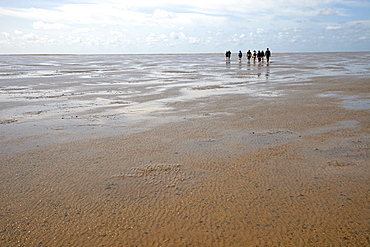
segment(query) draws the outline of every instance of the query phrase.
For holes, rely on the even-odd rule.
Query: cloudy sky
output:
[[[370,0],[199,0],[36,0],[0,0],[0,53],[153,53],[223,52],[229,49],[233,51],[251,49],[264,49],[268,47],[273,51],[370,51]]]

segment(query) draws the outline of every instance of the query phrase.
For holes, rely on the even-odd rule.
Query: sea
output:
[[[268,64],[264,61],[248,62],[245,57],[239,61],[237,54],[232,54],[231,61],[226,61],[223,54],[144,54],[132,55],[128,54],[90,55],[0,55],[0,138],[9,141],[26,136],[34,136],[47,135],[51,132],[59,131],[70,135],[77,132],[93,134],[109,129],[111,133],[140,130],[139,123],[152,121],[156,122],[161,121],[159,117],[174,110],[169,103],[182,102],[201,98],[235,94],[244,94],[248,96],[261,98],[282,97],[282,93],[276,90],[276,86],[285,83],[296,84],[305,83],[316,78],[352,76],[370,78],[370,52],[318,53],[276,53],[272,52],[272,56]],[[370,101],[366,101],[356,107],[369,109]]]

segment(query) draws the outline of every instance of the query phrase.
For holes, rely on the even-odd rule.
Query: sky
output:
[[[28,53],[47,54],[54,53],[101,54],[202,53],[224,52],[229,49],[233,52],[251,50],[265,50],[268,46],[272,52],[337,52],[370,51],[370,0],[198,0],[35,0],[0,0],[0,54]]]

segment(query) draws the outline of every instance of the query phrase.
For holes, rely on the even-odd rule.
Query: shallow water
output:
[[[276,90],[276,85],[286,83],[299,85],[308,83],[316,77],[370,76],[370,52],[364,53],[273,53],[270,64],[239,61],[235,54],[230,62],[226,62],[222,54],[143,55],[0,55],[0,123],[1,132],[16,133],[27,128],[31,134],[43,134],[48,131],[77,129],[81,131],[87,129],[97,131],[96,127],[108,127],[114,132],[118,129],[125,132],[133,130],[132,126],[141,122],[159,122],[164,120],[158,117],[175,110],[168,104],[198,99],[202,97],[218,96],[228,94],[242,94],[248,97],[268,98],[275,97],[283,97],[288,92]],[[368,100],[363,98],[360,104],[360,109],[368,109]],[[344,99],[344,106],[355,108],[356,104]]]

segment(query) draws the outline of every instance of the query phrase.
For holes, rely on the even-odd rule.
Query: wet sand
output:
[[[318,77],[298,83],[294,81],[274,85],[271,97],[250,97],[250,95],[226,93],[177,101],[168,100],[164,103],[170,110],[151,113],[156,116],[134,124],[133,131],[121,132],[81,137],[85,132],[74,129],[66,134],[36,134],[30,137],[25,134],[3,140],[1,157],[0,246],[370,246],[369,175],[370,122],[369,97],[369,76],[339,76]],[[208,86],[190,88],[193,93],[222,88]],[[11,128],[18,122],[4,121],[1,126]],[[153,100],[164,95],[152,95]],[[172,97],[171,90],[165,92]]]

